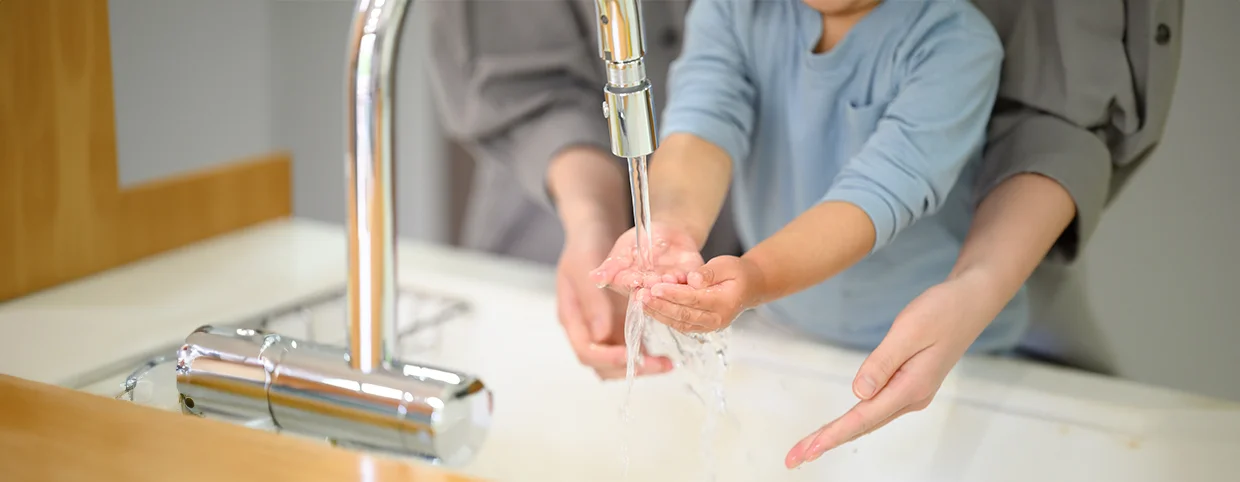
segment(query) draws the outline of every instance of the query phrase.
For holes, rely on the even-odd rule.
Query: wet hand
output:
[[[557,306],[558,318],[580,363],[593,369],[601,379],[620,379],[626,376],[626,348],[624,340],[624,330],[626,299],[617,293],[598,287],[589,275],[590,270],[597,266],[606,255],[611,244],[612,236],[600,234],[596,236],[572,236],[566,242],[557,266]],[[638,375],[658,374],[671,370],[672,364],[668,358],[643,355],[637,370]]]
[[[727,327],[742,312],[757,305],[760,299],[762,275],[758,267],[745,258],[732,256],[719,256],[688,274],[684,284],[663,282],[638,291],[638,299],[643,302],[645,310],[654,319],[682,333],[711,332]]]
[[[998,311],[976,301],[976,294],[986,287],[968,279],[958,279],[945,282],[930,288],[911,303],[898,315],[885,338],[863,363],[851,387],[860,401],[846,413],[803,439],[790,450],[785,461],[787,467],[792,468],[817,459],[824,453],[876,430],[906,414],[927,408],[949,372]]]
[[[627,296],[633,289],[643,286],[650,286],[660,282],[685,283],[688,273],[702,266],[703,262],[696,240],[684,229],[670,224],[653,223],[650,230],[653,243],[652,252],[653,268],[646,267],[641,260],[638,250],[636,228],[630,229],[616,240],[607,258],[590,275],[596,286],[604,286]]]

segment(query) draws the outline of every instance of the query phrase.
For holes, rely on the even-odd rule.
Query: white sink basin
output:
[[[620,412],[628,388],[623,381],[603,383],[577,364],[555,322],[553,301],[544,296],[474,284],[471,309],[453,321],[418,332],[406,339],[404,358],[444,366],[479,375],[495,392],[494,426],[481,453],[461,472],[504,481],[779,481],[783,480],[916,481],[1122,481],[1216,480],[1240,470],[1240,407],[1229,404],[1046,368],[1012,360],[971,359],[960,367],[928,410],[903,417],[882,430],[836,450],[794,472],[783,468],[784,455],[796,441],[854,404],[849,385],[861,355],[818,347],[769,333],[739,330],[731,338],[726,392],[728,412],[717,424],[713,454],[704,454],[703,428],[707,411],[701,400],[687,389],[685,377],[675,374],[638,380],[630,403],[631,423],[622,423]],[[273,331],[329,342],[343,342],[343,328],[333,314],[338,307],[329,301],[314,310],[272,320]],[[169,365],[150,374],[156,393],[139,389],[137,402],[176,410],[174,380]],[[124,373],[86,388],[96,393],[114,395],[124,378]],[[434,311],[451,305],[422,303]]]
[[[711,465],[719,481],[843,480],[854,481],[1101,481],[1231,480],[1240,467],[1240,407],[1089,376],[1071,374],[1012,360],[975,359],[960,367],[928,410],[901,419],[794,472],[783,468],[784,456],[795,442],[855,404],[849,385],[862,356],[752,332],[733,332],[726,390],[729,413],[717,428],[718,442]],[[641,380],[634,388],[631,424],[622,424],[619,413],[626,389],[625,383],[601,383],[576,363],[555,322],[553,301],[545,297],[495,290],[486,292],[470,319],[446,327],[439,350],[421,353],[420,359],[478,374],[495,390],[494,428],[485,447],[465,472],[505,481],[696,481],[709,474],[701,454],[705,407],[676,375]],[[627,480],[621,448],[627,434],[630,452]],[[1079,387],[1098,386],[1097,398],[1081,398]]]
[[[1010,360],[969,359],[957,368],[928,410],[908,416],[795,472],[783,469],[783,457],[792,444],[855,403],[848,384],[862,359],[860,354],[749,332],[732,334],[727,392],[730,413],[720,424],[712,466],[720,481],[844,480],[849,481],[1233,481],[1240,472],[1240,405]],[[701,438],[705,408],[676,375],[640,380],[634,389],[631,424],[621,424],[619,410],[627,389],[623,383],[601,383],[575,361],[556,321],[550,270],[404,242],[399,260],[404,287],[460,296],[472,306],[464,317],[411,336],[403,357],[479,375],[495,392],[495,411],[490,436],[477,458],[460,471],[502,481],[568,482],[626,480],[622,445],[627,433],[630,449],[629,480],[645,482],[706,480]],[[0,316],[9,343],[0,354],[0,370],[35,380],[80,380],[79,368],[99,360],[115,360],[161,344],[176,345],[198,325],[254,314],[254,307],[295,300],[343,283],[340,260],[332,256],[344,250],[340,228],[290,221],[272,225],[11,305]],[[314,334],[274,325],[276,331],[328,341],[341,324],[326,305]],[[54,358],[32,365],[43,349],[73,343],[72,358]],[[128,369],[103,382],[91,390],[114,396]],[[156,397],[139,401],[175,409],[175,400]]]

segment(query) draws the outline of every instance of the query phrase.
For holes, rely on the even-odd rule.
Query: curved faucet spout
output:
[[[376,370],[394,355],[396,299],[396,265],[394,207],[393,71],[408,0],[359,0],[353,19],[350,41],[347,84],[348,146],[347,160],[348,296],[349,355],[352,368],[364,372]]]

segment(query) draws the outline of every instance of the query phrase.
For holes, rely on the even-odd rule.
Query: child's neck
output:
[[[813,53],[824,53],[834,48],[860,20],[870,13],[878,4],[873,2],[854,9],[829,13],[822,13],[823,20],[823,32],[815,48]]]

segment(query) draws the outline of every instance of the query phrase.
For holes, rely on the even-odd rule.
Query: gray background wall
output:
[[[348,35],[355,2],[351,0],[268,0],[272,14],[270,30],[273,75],[272,92],[275,126],[273,131],[276,145],[292,149],[294,157],[294,210],[297,215],[338,222],[344,219],[345,88]],[[401,235],[445,243],[450,237],[447,205],[449,192],[446,147],[438,126],[427,83],[424,58],[429,36],[424,16],[417,15],[419,2],[415,2],[407,16],[397,63],[396,135],[398,228]]]
[[[109,4],[118,146],[120,158],[119,173],[122,185],[129,185],[272,150],[275,119],[270,94],[273,84],[270,40],[272,17],[268,2],[249,0],[113,0]]]
[[[338,222],[344,220],[344,117],[346,44],[354,4],[353,0],[109,0],[121,184],[128,185],[279,149],[290,149],[294,158],[294,213],[300,216]],[[398,228],[402,235],[446,243],[451,234],[449,211],[437,208],[447,204],[449,172],[444,162],[446,147],[431,107],[423,65],[426,28],[415,3],[408,20],[398,62],[397,141]]]
[[[291,149],[294,155],[294,206],[296,215],[335,222],[343,221],[343,94],[345,45],[352,0],[110,0],[122,182],[130,184],[278,148]],[[1240,2],[1229,0],[1189,0],[1186,9],[1183,62],[1170,122],[1163,146],[1108,212],[1081,265],[1094,314],[1102,321],[1102,334],[1125,377],[1240,400],[1240,317],[1235,312],[1240,256],[1240,156],[1233,141],[1240,136],[1240,98],[1233,91],[1240,82],[1240,60],[1233,51],[1240,42],[1240,31],[1230,24],[1240,16]],[[398,118],[398,216],[402,234],[440,242],[450,237],[446,151],[437,129],[427,91],[416,36],[425,34],[415,8],[401,60]]]
[[[1240,281],[1240,150],[1240,95],[1235,90],[1240,84],[1240,31],[1234,24],[1240,17],[1240,2],[1232,0],[1186,0],[1182,63],[1164,143],[1106,213],[1086,256],[1087,291],[1097,317],[1102,321],[1103,334],[1125,376],[1240,400]]]

